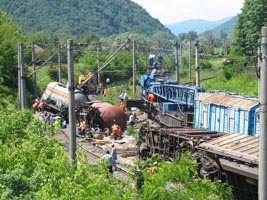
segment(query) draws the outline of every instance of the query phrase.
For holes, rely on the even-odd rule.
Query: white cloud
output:
[[[165,24],[170,23],[174,23],[184,21],[190,19],[203,19],[213,21],[219,20],[227,17],[234,16],[241,12],[241,8],[243,7],[244,0],[132,0],[144,8],[153,17],[158,19]]]

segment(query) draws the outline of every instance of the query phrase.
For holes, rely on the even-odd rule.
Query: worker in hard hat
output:
[[[149,94],[147,98],[148,101],[151,102],[155,102],[156,99],[154,94],[150,93]]]
[[[118,124],[114,123],[111,128],[111,136],[115,139],[116,139],[122,136],[122,132],[121,128]]]

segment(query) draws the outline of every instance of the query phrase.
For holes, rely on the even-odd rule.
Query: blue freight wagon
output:
[[[259,100],[238,96],[221,94],[217,93],[204,93],[199,96],[195,96],[194,124],[194,128],[204,128],[209,130],[216,131],[224,133],[241,133],[239,134],[258,136],[259,132],[259,128],[257,128],[257,115],[259,107],[260,107]]]

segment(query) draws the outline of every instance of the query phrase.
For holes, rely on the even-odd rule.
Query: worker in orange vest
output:
[[[38,109],[40,102],[40,98],[38,98],[40,97],[36,98],[32,106],[32,108],[35,110],[33,111],[38,111]]]
[[[115,139],[122,136],[122,131],[120,126],[115,123],[114,123],[111,128],[111,136]]]
[[[150,102],[154,102],[156,100],[155,96],[151,93],[150,92],[147,98],[148,101]]]
[[[149,168],[149,170],[148,168],[149,173],[155,173],[156,172],[158,168],[157,167],[157,162],[154,162]]]
[[[86,122],[83,120],[80,124],[79,130],[81,135],[85,135],[86,127]]]
[[[126,110],[126,105],[122,102],[120,102],[119,107],[119,109],[125,112]]]

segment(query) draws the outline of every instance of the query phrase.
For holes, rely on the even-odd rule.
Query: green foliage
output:
[[[254,72],[255,72],[254,69],[250,68],[242,69],[242,73],[241,74],[238,68],[239,67],[233,66],[226,66],[221,73],[217,73],[214,79],[204,82],[203,83],[203,87],[207,90],[205,91],[216,90],[228,92],[240,94],[248,96],[257,96],[258,94],[258,80]]]
[[[133,137],[137,139],[138,137],[138,133],[134,127],[132,126],[127,126],[127,135],[133,136]]]
[[[235,39],[233,44],[232,47],[235,51],[248,55],[252,55],[256,53],[257,51],[257,41],[259,38],[260,31],[263,26],[267,24],[267,18],[265,17],[267,13],[267,7],[266,0],[257,0],[253,1],[249,0],[245,0],[241,15],[239,13],[239,17],[235,31]]]
[[[58,78],[58,69],[53,67],[50,67],[48,70],[48,74],[50,79],[53,80],[57,80]]]
[[[135,193],[127,182],[123,183],[116,179],[106,177],[107,168],[101,165],[96,167],[88,165],[82,162],[88,159],[84,152],[77,152],[77,156],[80,161],[77,165],[69,166],[69,160],[66,156],[64,145],[54,140],[46,130],[46,126],[41,122],[34,119],[32,113],[28,111],[19,112],[1,109],[0,112],[0,144],[0,199],[104,199],[132,199]]]
[[[231,188],[224,184],[217,181],[212,182],[208,180],[197,178],[197,165],[196,161],[192,159],[188,152],[180,158],[171,163],[167,163],[161,160],[161,159],[154,155],[149,159],[145,162],[138,161],[136,164],[137,167],[133,169],[133,173],[140,176],[136,176],[136,181],[141,181],[144,185],[139,189],[140,199],[152,200],[153,199],[179,199],[183,200],[196,199],[229,199],[233,199]],[[148,169],[152,166],[156,168],[155,172],[150,172],[152,171]]]
[[[211,61],[210,63],[208,60],[201,60],[200,63],[201,69],[211,69],[212,67]]]
[[[229,67],[224,67],[223,72],[224,77],[226,80],[230,80],[232,78],[233,74],[233,67],[231,67],[227,66]]]
[[[17,60],[16,56],[17,52],[17,48],[18,40],[20,36],[20,31],[19,29],[10,18],[6,16],[6,14],[2,11],[0,11],[0,91],[5,91],[9,93],[12,92],[5,87],[14,88],[16,88],[15,87],[17,83],[17,78],[16,78],[18,73],[16,65],[17,65]]]
[[[152,35],[159,31],[163,31],[172,36],[171,32],[161,24],[158,20],[153,18],[142,8],[140,6],[129,0],[117,0],[111,1],[99,0],[96,4],[95,0],[79,0],[71,1],[59,0],[55,2],[51,2],[50,0],[42,0],[26,1],[20,0],[14,1],[0,0],[0,8],[4,10],[12,16],[17,23],[23,27],[24,32],[37,32],[42,31],[48,34],[54,33],[61,37],[64,37],[68,35],[85,35],[93,33],[99,36],[107,36],[127,32],[133,32],[148,35]]]

